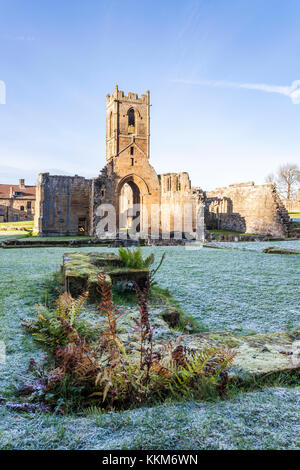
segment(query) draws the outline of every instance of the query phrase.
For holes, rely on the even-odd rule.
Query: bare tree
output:
[[[287,164],[280,166],[276,174],[277,175],[271,174],[267,175],[265,179],[266,182],[275,182],[277,190],[281,197],[288,199],[292,199],[295,195],[298,185],[300,182],[300,169],[297,164],[293,164],[287,163]]]
[[[300,181],[300,168],[295,164],[291,164],[287,163],[279,168],[278,173],[277,179],[277,183],[278,189],[281,194],[288,199],[291,199],[294,195]]]
[[[268,174],[265,178],[265,182],[267,183],[271,183],[275,182],[275,178],[276,179],[274,174],[272,173]]]

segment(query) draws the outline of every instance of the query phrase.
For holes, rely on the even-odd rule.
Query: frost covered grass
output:
[[[10,239],[16,239],[27,238],[28,232],[22,231],[18,231],[11,230],[7,231],[0,231],[0,243],[5,240]]]
[[[59,416],[23,413],[17,413],[0,406],[0,449],[73,449],[213,449],[218,448],[241,449],[297,448],[297,423],[299,419],[299,389],[275,388],[239,395],[231,400],[212,403],[185,403],[160,405],[156,407],[131,410],[124,412],[103,414],[94,409],[84,416]],[[142,248],[145,254],[167,252],[167,258],[157,275],[157,281],[162,288],[167,288],[189,314],[213,330],[269,332],[283,330],[288,326],[299,325],[299,283],[296,276],[299,271],[299,257],[278,255],[268,256],[260,252],[271,243],[227,244],[227,250],[204,249],[197,251],[189,251],[181,247]],[[7,364],[0,364],[0,395],[10,399],[14,394],[14,384],[33,377],[27,367],[30,357],[42,357],[43,353],[21,327],[20,317],[29,318],[34,316],[33,304],[48,297],[42,284],[60,267],[63,253],[75,248],[45,248],[0,250],[0,340],[6,342]],[[286,242],[290,248],[298,248],[300,242]],[[285,246],[285,242],[276,242],[276,246]],[[102,251],[106,249],[93,247],[93,251]],[[90,247],[79,249],[91,252]]]
[[[156,277],[159,285],[170,290],[171,294],[183,305],[186,313],[192,315],[198,322],[207,326],[210,331],[220,330],[243,334],[276,332],[300,326],[300,311],[299,304],[300,290],[299,279],[300,261],[297,255],[286,256],[282,255],[276,255],[271,259],[261,251],[269,245],[300,249],[300,240],[298,241],[279,242],[219,243],[225,250],[206,248],[195,251],[187,251],[182,247],[166,248],[167,260]]]
[[[165,404],[150,408],[143,408],[121,412],[101,413],[94,409],[82,416],[57,416],[41,414],[18,414],[0,408],[0,449],[103,449],[107,450],[120,449],[149,449],[153,450],[172,449],[299,449],[299,417],[296,412],[299,407],[300,389],[276,388],[237,396],[233,400],[213,403],[200,403],[192,402]]]

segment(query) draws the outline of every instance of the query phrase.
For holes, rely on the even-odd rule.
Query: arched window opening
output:
[[[133,108],[130,108],[128,111],[127,116],[128,114],[128,133],[134,133],[135,131],[135,113]]]

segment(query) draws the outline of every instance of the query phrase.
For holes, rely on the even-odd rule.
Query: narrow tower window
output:
[[[135,113],[133,108],[130,108],[128,111],[127,116],[128,114],[128,133],[134,133],[135,131]]]
[[[111,111],[109,118],[109,137],[112,137],[112,124],[113,116]]]
[[[130,147],[130,155],[134,155],[134,147]]]

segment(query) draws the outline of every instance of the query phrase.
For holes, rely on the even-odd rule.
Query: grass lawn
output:
[[[232,231],[217,229],[209,229],[208,231],[217,235],[236,235],[253,236],[259,236],[259,234],[248,233]],[[260,235],[261,237],[261,234]]]
[[[10,222],[0,223],[0,242],[8,238],[22,238],[26,237],[28,241],[29,240],[33,240],[38,241],[40,240],[45,241],[50,240],[55,241],[59,240],[62,241],[66,240],[66,241],[74,239],[89,239],[94,238],[87,235],[69,236],[44,237],[30,236],[27,230],[33,230],[33,221],[25,221],[23,222]],[[21,230],[22,228],[27,229],[25,230]]]
[[[10,239],[18,239],[27,238],[28,236],[28,232],[22,231],[18,231],[10,230],[8,231],[0,231],[0,243],[5,240]]]
[[[34,222],[32,221],[20,221],[18,222],[4,222],[0,223],[0,230],[3,229],[5,229],[7,227],[16,227],[14,228],[24,227],[28,229],[33,229],[33,226]]]
[[[279,381],[276,387],[239,394],[228,400],[212,402],[171,402],[119,412],[105,413],[98,409],[88,409],[80,415],[58,415],[10,411],[0,401],[0,449],[239,449],[299,449],[298,433],[300,394],[299,388],[282,386]],[[153,248],[144,248],[145,254],[154,251],[158,258],[163,251],[167,251],[167,257],[156,279],[163,288],[168,288],[188,313],[198,320],[208,324],[211,330],[235,330],[239,328],[253,329],[257,332],[283,330],[288,322],[294,323],[298,315],[299,285],[294,275],[297,271],[297,259],[279,256],[269,257],[260,253],[266,244],[252,242],[250,249],[188,251],[181,247]],[[0,250],[0,341],[5,341],[7,357],[6,364],[0,364],[0,396],[10,399],[14,397],[16,384],[33,378],[28,366],[29,358],[41,359],[45,353],[20,326],[20,317],[31,318],[34,314],[33,304],[37,301],[42,302],[45,297],[45,283],[60,266],[63,253],[75,249],[53,247],[47,248]],[[103,251],[103,248],[93,247],[93,251]],[[90,251],[89,247],[79,251]]]
[[[91,239],[95,238],[87,235],[79,235],[77,236],[60,236],[44,237],[40,237],[36,236],[28,237],[27,240],[42,241],[66,241],[80,239]]]

